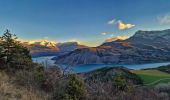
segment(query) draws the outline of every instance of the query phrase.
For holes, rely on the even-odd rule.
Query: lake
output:
[[[72,70],[77,73],[83,72],[87,72],[97,69],[105,67],[121,66],[128,67],[126,68],[133,69],[140,69],[149,68],[153,68],[161,66],[170,64],[170,62],[165,62],[163,63],[157,63],[141,64],[132,64],[134,65],[128,64],[94,64],[78,65],[73,67]],[[52,60],[51,59],[56,56],[46,56],[44,57],[39,57],[33,58],[33,61],[39,63],[43,64],[44,66],[51,65],[55,65],[54,62],[56,61]]]
[[[44,66],[49,65],[56,65],[54,63],[56,62],[54,60],[50,60],[54,57],[56,56],[46,56],[44,57],[38,57],[32,58],[33,61],[39,63],[43,64]]]

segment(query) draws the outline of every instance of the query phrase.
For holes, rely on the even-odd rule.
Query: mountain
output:
[[[75,49],[84,48],[88,46],[81,45],[76,42],[72,42],[58,43],[50,41],[44,40],[40,41],[36,41],[24,42],[23,45],[27,47],[30,51],[32,56],[34,57],[45,56],[56,56],[65,54],[71,52],[69,51],[74,51]]]
[[[77,65],[82,64],[133,64],[146,63],[159,62],[170,61],[170,29],[166,30],[160,31],[138,31],[131,37],[125,40],[117,40],[109,42],[106,42],[101,45],[97,47],[91,47],[87,48],[77,49],[65,55],[61,56],[56,59],[56,63],[61,64]]]
[[[43,41],[30,41],[27,43],[31,45],[32,44],[41,46],[50,47],[56,47],[57,43],[55,42],[50,41],[46,40],[41,40]]]
[[[47,40],[43,40],[41,41],[36,41],[24,42],[23,45],[27,47],[30,51],[30,52],[33,57],[42,56],[54,55],[59,52],[59,48],[55,45],[57,45],[57,43],[48,41]]]
[[[116,37],[110,38],[105,40],[105,42],[110,42],[118,40],[125,40],[129,38],[128,36],[118,36]]]
[[[64,52],[68,52],[72,51],[76,49],[82,48],[86,48],[88,46],[81,45],[76,42],[67,42],[63,43],[58,43],[57,46],[60,50],[60,51]]]

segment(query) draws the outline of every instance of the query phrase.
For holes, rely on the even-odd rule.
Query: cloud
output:
[[[170,14],[166,14],[166,15],[158,17],[158,20],[160,24],[170,24]]]
[[[104,35],[107,35],[109,33],[104,32],[100,34]]]
[[[119,30],[129,29],[135,26],[134,24],[127,24],[123,23],[120,19],[118,22],[118,26]]]
[[[112,24],[111,25],[116,23],[115,19],[108,21],[108,24]]]
[[[118,29],[120,30],[129,29],[135,26],[136,25],[132,24],[127,23],[129,24],[124,23],[120,20],[116,20],[114,19],[109,21],[108,20],[108,24],[113,25],[114,24],[118,25]]]
[[[113,37],[105,40],[105,42],[110,42],[118,40],[125,40],[129,38],[129,36],[116,36],[118,37]]]

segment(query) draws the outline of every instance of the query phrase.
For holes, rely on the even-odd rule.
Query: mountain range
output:
[[[24,42],[23,45],[27,47],[29,49],[32,56],[33,57],[48,56],[57,56],[67,54],[67,53],[75,50],[75,49],[84,48],[88,46],[81,45],[76,42],[72,42],[58,43],[50,41],[44,40],[41,41],[36,41]]]
[[[137,64],[144,63],[161,62],[170,61],[170,29],[166,29],[168,30],[156,31],[144,31],[140,30],[138,31],[132,36],[131,37],[124,40],[107,41],[100,45],[101,46],[93,47],[79,48],[75,50],[61,56],[55,58],[57,64],[67,64],[71,65],[90,64]]]

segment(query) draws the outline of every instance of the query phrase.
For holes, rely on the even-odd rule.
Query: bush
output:
[[[44,67],[41,65],[37,65],[34,70],[35,78],[38,83],[41,87],[43,86],[46,80],[46,76],[44,71]]]
[[[43,86],[46,80],[46,77],[43,66],[39,64],[32,64],[32,66],[30,66],[34,69],[26,70],[18,70],[15,72],[16,78],[16,82],[20,85],[25,86],[29,86],[40,89],[44,87]]]
[[[84,95],[85,91],[85,87],[84,83],[79,77],[75,75],[71,75],[67,86],[66,85],[66,89],[65,98],[68,98],[65,100],[69,99],[67,100],[80,100]]]
[[[125,75],[121,74],[115,74],[117,75],[113,75],[112,80],[114,86],[117,91],[123,91],[127,89],[127,83],[125,79]]]

